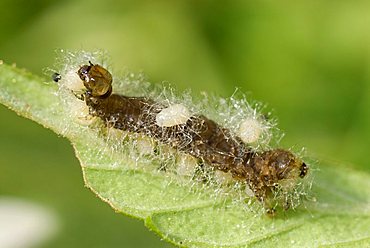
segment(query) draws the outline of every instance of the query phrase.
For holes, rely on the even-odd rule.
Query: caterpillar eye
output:
[[[300,172],[299,177],[302,178],[306,176],[308,171],[308,166],[303,162],[300,168]]]
[[[82,66],[79,70],[78,73],[78,74],[81,79],[81,80],[85,81],[89,81],[89,79],[88,75],[90,70],[91,70],[91,66],[87,65]]]

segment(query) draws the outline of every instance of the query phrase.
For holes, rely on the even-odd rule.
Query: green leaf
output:
[[[312,199],[303,203],[299,208],[280,213],[275,219],[259,214],[239,201],[232,201],[232,196],[216,197],[210,188],[178,182],[160,171],[142,169],[147,165],[145,160],[136,162],[116,150],[109,149],[103,138],[95,134],[98,130],[75,123],[57,94],[58,88],[54,83],[3,63],[0,67],[0,102],[25,117],[33,120],[69,139],[73,145],[80,161],[86,185],[99,197],[110,205],[117,211],[144,220],[146,226],[174,244],[186,247],[304,247],[364,247],[370,244],[370,176],[365,173],[352,170],[342,165],[328,161],[320,165],[318,170],[313,172],[314,178],[311,191]]]

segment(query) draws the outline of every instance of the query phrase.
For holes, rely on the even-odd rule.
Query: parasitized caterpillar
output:
[[[300,178],[304,178],[308,171],[308,166],[299,158],[290,151],[282,149],[258,149],[252,146],[261,136],[262,129],[258,121],[253,118],[244,119],[240,124],[237,132],[223,126],[208,118],[204,114],[192,113],[184,104],[174,104],[163,102],[158,102],[147,96],[129,96],[113,93],[113,78],[111,73],[101,65],[90,62],[75,68],[63,75],[57,73],[53,75],[53,81],[58,82],[66,76],[67,87],[77,98],[85,103],[88,110],[88,115],[101,119],[105,125],[115,129],[143,135],[159,143],[191,156],[199,161],[199,166],[206,166],[218,171],[230,173],[234,181],[245,182],[254,195],[263,205],[269,214],[273,214],[276,206],[276,194],[281,191],[285,192],[295,185]],[[289,209],[289,202],[284,202],[284,207]]]

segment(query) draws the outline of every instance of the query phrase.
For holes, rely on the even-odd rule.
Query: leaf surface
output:
[[[135,161],[108,147],[104,140],[96,134],[96,130],[79,124],[74,121],[60,98],[56,95],[58,87],[53,83],[12,66],[1,64],[0,69],[0,102],[16,112],[20,115],[35,121],[70,140],[80,161],[86,185],[99,197],[110,205],[117,211],[143,220],[148,227],[170,242],[185,247],[298,247],[364,247],[370,245],[370,176],[366,173],[353,170],[333,162],[327,161],[319,166],[319,169],[313,172],[314,176],[311,193],[313,200],[304,202],[298,209],[282,212],[276,218],[270,218],[252,211],[243,203],[233,201],[232,197],[216,197],[213,191],[199,185],[180,183],[164,173],[141,169],[145,166],[145,161]]]

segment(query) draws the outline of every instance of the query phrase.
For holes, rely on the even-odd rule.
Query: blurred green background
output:
[[[97,0],[67,1],[45,0],[0,0],[0,59],[28,69],[36,74],[43,75],[42,69],[54,63],[56,49],[105,49],[110,53],[115,71],[126,68],[135,71],[144,71],[151,82],[169,81],[179,89],[191,88],[193,92],[208,91],[227,97],[232,94],[237,86],[246,92],[251,92],[254,99],[267,103],[279,119],[279,127],[287,133],[281,145],[304,147],[314,156],[337,160],[363,171],[370,172],[368,160],[370,138],[370,1],[217,1],[129,1]],[[57,212],[61,228],[57,236],[45,243],[41,247],[170,247],[145,228],[141,222],[115,213],[84,187],[78,162],[68,141],[0,106],[0,195],[16,196],[43,204]]]

